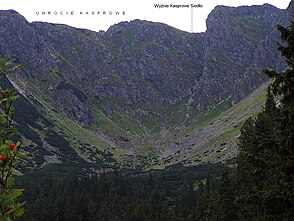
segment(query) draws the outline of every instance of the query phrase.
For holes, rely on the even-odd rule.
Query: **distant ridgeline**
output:
[[[180,162],[188,166],[208,163],[226,162],[237,155],[237,138],[244,120],[258,112],[266,97],[267,77],[259,72],[265,68],[283,70],[287,65],[277,51],[276,44],[279,40],[279,35],[276,29],[277,24],[287,26],[291,19],[291,9],[282,10],[268,4],[260,6],[251,6],[233,7],[217,6],[207,17],[207,31],[203,33],[187,33],[164,24],[138,20],[116,24],[105,31],[95,32],[63,25],[40,22],[29,23],[24,17],[14,11],[0,11],[0,53],[10,55],[21,67],[15,75],[11,77],[11,81],[22,97],[15,102],[16,108],[15,120],[21,133],[23,146],[30,152],[30,166],[37,168],[46,163],[78,163],[87,165],[100,172],[102,167],[115,168],[161,169]]]

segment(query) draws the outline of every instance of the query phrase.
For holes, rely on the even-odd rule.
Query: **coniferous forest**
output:
[[[24,199],[26,200],[26,212],[21,220],[99,220],[107,221],[118,220],[134,221],[141,220],[195,220],[198,211],[205,213],[203,210],[204,202],[200,205],[196,204],[208,190],[204,184],[207,177],[207,170],[215,171],[210,176],[211,183],[214,187],[218,178],[222,171],[222,165],[203,165],[190,168],[184,168],[179,165],[163,171],[157,171],[143,173],[139,171],[117,171],[109,173],[103,173],[99,176],[87,177],[77,177],[75,173],[64,178],[58,177],[44,176],[40,179],[37,175],[21,182],[20,185],[25,187]],[[202,181],[197,185],[195,185],[195,180]]]
[[[294,220],[294,152],[294,21],[288,29],[278,26],[283,44],[277,46],[288,64],[288,68],[280,73],[270,70],[264,70],[265,74],[272,78],[272,83],[268,88],[267,99],[262,112],[255,118],[249,118],[243,125],[239,139],[239,153],[236,159],[227,166],[210,165],[187,168],[178,166],[165,171],[158,172],[152,171],[143,173],[118,171],[109,173],[103,173],[98,176],[88,177],[78,176],[73,174],[64,178],[56,177],[43,178],[36,182],[21,180],[20,184],[27,185],[24,197],[26,201],[26,212],[21,220],[112,220],[140,221],[149,220],[155,221],[164,220],[170,221],[175,220],[265,220]]]

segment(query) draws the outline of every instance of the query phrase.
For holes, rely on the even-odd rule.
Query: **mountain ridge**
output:
[[[12,80],[45,117],[53,122],[54,131],[69,142],[69,146],[92,162],[101,161],[120,161],[120,164],[147,161],[153,165],[161,155],[173,157],[174,150],[187,148],[181,144],[184,138],[175,136],[182,130],[196,124],[208,113],[224,104],[221,109],[223,111],[240,101],[265,81],[265,78],[258,74],[262,68],[282,68],[286,66],[271,43],[279,41],[275,28],[276,22],[286,25],[290,19],[290,10],[283,10],[265,5],[238,8],[217,7],[212,11],[207,20],[208,30],[204,33],[187,33],[163,24],[137,20],[114,25],[105,32],[95,32],[63,25],[38,22],[28,23],[25,18],[14,11],[0,12],[0,50],[1,54],[8,54],[23,66],[12,79]],[[96,144],[92,145],[76,133],[78,131]],[[48,128],[44,127],[45,138],[38,132],[40,137],[49,139]],[[77,131],[63,127],[76,127]],[[78,139],[73,139],[73,133]]]

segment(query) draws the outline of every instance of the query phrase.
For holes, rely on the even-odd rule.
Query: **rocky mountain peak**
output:
[[[229,25],[226,27],[232,27],[230,23],[241,21],[242,18],[244,18],[256,20],[265,24],[271,24],[281,20],[281,18],[286,16],[282,15],[284,10],[281,10],[269,4],[262,4],[264,5],[242,6],[235,8],[236,7],[221,6],[216,6],[212,12],[209,15],[206,21],[208,30],[216,26],[222,25],[221,26],[226,28],[225,24]],[[236,19],[240,19],[238,20],[236,21]]]
[[[1,17],[10,16],[10,18],[13,18],[13,16],[17,16],[19,19],[20,17],[23,18],[25,21],[26,19],[24,17],[14,10],[10,9],[11,10],[0,10],[1,16]]]
[[[111,26],[106,32],[107,34],[112,35],[120,32],[124,30],[137,29],[145,23],[147,22],[142,20],[136,19],[135,20],[122,22],[119,23]]]
[[[288,8],[287,6],[287,10],[290,10],[288,9],[293,10],[294,4],[294,0],[290,0],[292,1],[290,2]]]
[[[0,11],[0,51],[16,59],[23,67],[15,78],[25,92],[41,101],[46,111],[53,111],[69,118],[81,126],[99,134],[112,145],[133,152],[145,147],[160,148],[169,148],[167,144],[160,144],[159,139],[170,143],[179,123],[183,126],[207,111],[217,109],[220,104],[226,104],[224,108],[231,106],[244,98],[266,79],[259,73],[262,68],[284,67],[275,45],[279,38],[275,29],[276,24],[288,25],[290,19],[288,11],[279,9],[269,5],[261,6],[243,6],[238,8],[222,6],[216,7],[207,18],[207,31],[201,34],[184,32],[164,24],[138,20],[116,24],[103,33],[79,29],[68,26],[39,22],[29,23],[15,11]],[[162,137],[158,139],[156,133],[160,133]],[[175,148],[185,147],[178,144]]]

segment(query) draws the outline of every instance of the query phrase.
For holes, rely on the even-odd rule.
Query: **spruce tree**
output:
[[[280,116],[276,121],[277,125],[276,132],[276,141],[277,143],[275,153],[275,172],[272,178],[272,185],[267,194],[275,196],[275,204],[272,205],[273,214],[273,218],[281,216],[285,220],[293,218],[294,214],[293,210],[294,206],[294,127],[294,53],[294,19],[288,28],[278,25],[278,29],[281,35],[282,44],[278,44],[278,49],[288,64],[287,69],[279,73],[273,70],[266,70],[263,72],[274,80],[271,86],[273,93],[279,101],[279,106]]]
[[[241,135],[239,141],[238,170],[237,168],[238,180],[238,191],[237,198],[239,213],[239,220],[291,220],[294,216],[293,210],[294,206],[294,177],[293,173],[294,169],[294,75],[293,67],[294,63],[294,23],[292,22],[289,29],[279,26],[278,29],[285,44],[279,44],[278,48],[288,64],[288,68],[280,73],[270,70],[263,71],[270,77],[273,78],[273,82],[269,87],[264,110],[258,115],[256,119],[248,119],[244,124],[241,130]]]
[[[239,152],[237,160],[238,167],[237,168],[238,192],[236,200],[238,204],[239,212],[239,220],[253,220],[255,203],[257,201],[255,192],[257,192],[256,187],[256,181],[254,175],[256,162],[255,149],[257,145],[257,140],[255,132],[254,121],[252,118],[246,120],[241,129],[241,134],[239,138]],[[246,217],[246,219],[242,218]]]
[[[230,175],[228,168],[225,168],[217,191],[218,195],[216,204],[217,210],[217,220],[223,221],[227,221],[228,220],[233,221],[237,220],[237,208],[235,202],[235,198],[236,196],[234,184]]]

